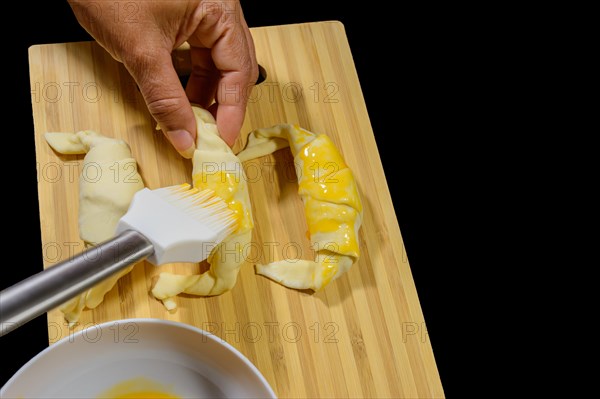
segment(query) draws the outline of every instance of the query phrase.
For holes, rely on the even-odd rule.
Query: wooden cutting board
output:
[[[178,312],[171,314],[149,294],[153,276],[164,270],[184,274],[199,273],[200,265],[178,264],[157,268],[146,263],[138,264],[130,274],[121,279],[97,309],[85,310],[75,331],[98,323],[126,318],[150,317],[184,322],[208,330],[236,347],[259,368],[279,397],[443,397],[443,391],[406,254],[343,25],[335,21],[252,29],[259,64],[266,70],[266,81],[253,89],[238,149],[251,129],[282,123],[295,123],[311,131],[330,135],[356,176],[364,205],[364,219],[360,233],[361,257],[349,272],[318,293],[290,290],[254,273],[252,265],[243,266],[235,288],[219,297],[178,297]],[[34,121],[44,268],[83,249],[78,233],[78,182],[83,157],[57,155],[46,143],[42,133],[50,131],[74,132],[88,128],[129,142],[146,185],[151,189],[191,181],[191,163],[178,155],[158,132],[130,75],[97,44],[90,42],[31,46],[29,51],[31,86]],[[245,163],[255,222],[252,259],[265,263],[287,257],[312,259],[302,204],[298,196],[293,160],[287,148],[269,156]],[[58,309],[47,313],[50,344],[70,333]]]

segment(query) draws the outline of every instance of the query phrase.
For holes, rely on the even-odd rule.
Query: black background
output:
[[[450,376],[456,359],[451,353],[453,347],[468,345],[466,330],[478,327],[458,305],[461,292],[455,284],[468,244],[455,235],[462,223],[462,215],[455,205],[463,190],[461,175],[470,169],[459,154],[450,149],[462,146],[462,134],[449,133],[464,126],[452,111],[462,95],[460,79],[452,75],[458,61],[456,47],[449,34],[461,28],[438,24],[441,10],[411,8],[389,9],[378,3],[353,6],[347,1],[318,1],[308,0],[292,5],[282,1],[242,2],[249,27],[327,20],[338,20],[344,23],[381,156],[439,370],[446,393],[452,393],[461,378]],[[36,183],[36,174],[27,49],[34,44],[91,40],[86,32],[79,26],[65,1],[12,3],[14,8],[4,14],[4,21],[15,21],[13,27],[2,24],[5,51],[2,62],[4,72],[0,92],[5,110],[0,114],[3,138],[0,148],[15,161],[4,163],[2,177],[8,179],[4,191],[11,206],[3,210],[18,215],[20,223],[2,222],[15,242],[5,248],[0,277],[1,289],[42,269],[41,246]],[[46,316],[42,316],[0,340],[2,355],[0,385],[4,384],[21,366],[47,346]]]

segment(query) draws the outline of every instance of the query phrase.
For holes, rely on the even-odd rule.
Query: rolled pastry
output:
[[[192,177],[194,187],[201,189],[210,188],[225,201],[238,217],[238,229],[212,250],[207,260],[210,265],[209,271],[198,275],[181,275],[165,272],[160,273],[151,293],[170,310],[177,308],[173,298],[180,293],[205,296],[219,295],[229,290],[235,285],[240,267],[245,263],[244,251],[251,240],[253,221],[246,177],[240,161],[233,153],[229,146],[221,139],[214,119],[210,112],[197,107],[193,107],[197,123],[197,134],[196,149],[193,156],[193,166]]]
[[[355,179],[333,142],[325,134],[317,135],[297,126],[286,124],[262,129],[257,129],[250,134],[246,148],[237,155],[243,161],[266,155],[289,145],[297,167],[298,175],[299,193],[304,204],[311,242],[316,253],[314,261],[304,260],[295,260],[291,262],[283,260],[263,265],[257,263],[256,268],[257,273],[265,276],[285,286],[296,289],[308,289],[317,290],[324,287],[347,271],[359,256],[359,244],[358,233],[362,220],[362,205]]]
[[[90,247],[113,237],[118,221],[127,211],[134,194],[145,186],[137,170],[137,164],[126,141],[110,138],[92,131],[81,131],[76,133],[46,133],[45,138],[49,145],[56,151],[63,154],[86,154],[83,161],[82,172],[79,178],[79,233],[86,246]],[[64,314],[66,319],[71,325],[76,323],[84,307],[94,308],[102,302],[105,294],[112,289],[119,278],[131,271],[132,266],[112,276],[85,292],[62,305],[60,309]]]

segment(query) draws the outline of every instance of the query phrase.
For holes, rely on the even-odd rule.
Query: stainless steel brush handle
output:
[[[79,254],[74,257],[61,262],[14,285],[0,292],[0,337],[40,315],[60,305],[68,300],[85,291],[117,272],[150,256],[154,251],[151,242],[141,234],[132,230],[126,230],[113,239],[104,242]]]

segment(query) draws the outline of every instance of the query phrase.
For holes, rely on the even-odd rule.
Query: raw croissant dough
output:
[[[253,222],[246,178],[241,162],[233,153],[229,147],[220,137],[213,116],[207,111],[197,107],[193,107],[197,123],[197,143],[193,158],[193,168],[192,177],[194,187],[201,189],[209,188],[222,198],[235,213],[238,219],[238,229],[212,250],[207,260],[211,268],[201,275],[178,275],[165,272],[161,273],[152,290],[152,294],[164,304],[167,309],[171,310],[177,307],[173,297],[181,293],[196,295],[219,295],[230,289],[235,285],[240,267],[245,263],[243,252],[251,240]]]
[[[160,274],[151,292],[170,310],[177,307],[173,297],[182,293],[194,295],[219,295],[235,286],[240,267],[245,263],[244,252],[251,239],[253,222],[246,178],[241,162],[271,153],[281,148],[290,146],[296,162],[300,167],[299,179],[299,193],[304,203],[311,241],[316,251],[316,260],[277,261],[266,265],[256,265],[257,272],[291,288],[318,290],[348,270],[359,257],[358,231],[362,220],[362,206],[354,177],[330,139],[324,135],[317,135],[296,126],[280,125],[252,132],[245,150],[236,157],[219,135],[214,118],[204,109],[193,107],[197,122],[197,148],[194,153],[192,178],[194,186],[200,189],[210,188],[228,204],[238,217],[238,229],[212,250],[208,260],[211,269],[201,275],[180,275],[164,272]],[[76,133],[47,133],[45,138],[55,151],[66,154],[87,154],[84,159],[80,185],[80,204],[79,223],[80,235],[87,245],[94,245],[112,237],[118,221],[127,211],[133,195],[144,186],[129,148],[125,141],[108,138],[92,131],[84,131]],[[102,302],[104,296],[122,276],[131,271],[130,267],[63,305],[61,309],[70,323],[75,323],[84,307],[93,308]]]
[[[362,204],[354,177],[332,141],[325,135],[317,135],[297,126],[289,125],[278,125],[270,128],[258,129],[250,133],[246,148],[238,154],[239,159],[244,161],[268,154],[289,145],[298,169],[299,193],[303,201],[312,245],[316,253],[315,260],[277,261],[266,265],[256,264],[256,272],[291,288],[317,290],[325,286],[348,270],[359,257],[359,247],[358,232],[362,219]]]
[[[118,221],[127,211],[134,194],[144,187],[142,179],[137,170],[136,162],[127,143],[121,140],[106,137],[93,131],[81,131],[76,133],[46,133],[45,138],[49,145],[56,151],[63,154],[86,154],[83,161],[82,171],[79,181],[79,233],[86,246],[92,246],[113,237]],[[131,271],[132,266],[114,275],[92,288],[62,305],[60,309],[69,323],[74,324],[78,319],[84,307],[94,308],[101,303],[106,293],[111,290],[119,278]]]

